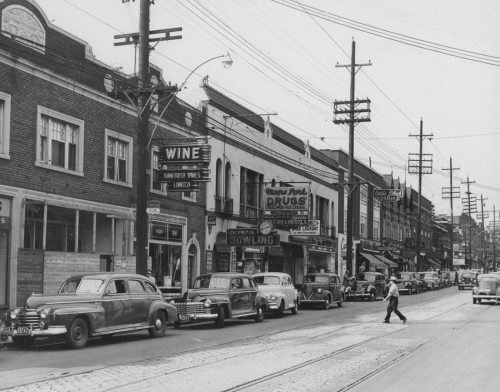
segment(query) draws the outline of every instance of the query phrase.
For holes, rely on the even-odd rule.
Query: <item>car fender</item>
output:
[[[148,318],[150,326],[153,326],[155,321],[155,316],[158,311],[165,311],[167,318],[167,323],[173,323],[177,318],[177,311],[176,307],[163,301],[156,301],[151,304],[149,311],[149,316]]]
[[[255,304],[254,302],[255,309],[259,308],[264,305],[265,307],[265,311],[269,311],[269,307],[267,298],[262,294],[258,293],[257,294],[255,298]]]
[[[90,327],[89,329],[91,334],[100,329],[105,327],[104,309],[101,302],[97,301],[97,302],[85,304],[70,304],[54,307],[54,305],[48,305],[40,306],[37,311],[50,308],[49,315],[49,325],[63,325],[69,328],[74,319],[80,316],[84,316],[90,323]]]

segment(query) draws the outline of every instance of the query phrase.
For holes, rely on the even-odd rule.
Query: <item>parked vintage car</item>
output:
[[[415,275],[420,287],[420,292],[426,292],[430,289],[428,287],[428,283],[425,279],[425,274],[420,272],[416,272]]]
[[[398,280],[397,286],[400,293],[407,293],[410,295],[413,293],[420,294],[420,283],[416,278],[416,274],[412,272],[400,272],[395,275]]]
[[[450,287],[451,285],[451,275],[449,271],[442,271],[441,274],[442,288]]]
[[[281,318],[285,310],[290,310],[293,315],[297,314],[299,303],[299,295],[295,287],[289,274],[277,272],[269,272],[265,273],[258,273],[251,276],[258,284],[259,291],[265,295],[268,301],[268,309],[274,313],[276,317]]]
[[[477,282],[477,280],[478,272],[473,271],[469,270],[461,270],[459,273],[459,277],[458,288],[459,290],[463,290],[465,288],[471,288],[475,286]]]
[[[377,297],[383,297],[386,290],[386,281],[385,277],[382,273],[376,272],[364,272],[356,274],[356,285],[355,289],[351,290],[349,294],[349,298],[359,298],[363,299],[367,298],[371,301],[375,301]]]
[[[223,328],[226,319],[252,317],[257,322],[263,322],[265,313],[268,309],[268,302],[265,295],[259,291],[258,285],[252,277],[241,273],[220,272],[202,275],[196,278],[192,289],[186,291],[181,298],[176,298],[169,302],[177,308],[178,318],[174,323],[174,328],[180,328],[181,323],[197,321],[214,321],[218,328]]]
[[[64,336],[68,345],[72,348],[79,349],[85,347],[89,337],[101,336],[109,339],[114,333],[133,332],[147,329],[151,337],[157,338],[164,335],[167,323],[173,323],[177,318],[177,311],[173,306],[165,302],[157,286],[144,276],[132,274],[98,272],[75,275],[65,281],[57,294],[33,294],[28,298],[24,307],[9,311],[5,313],[6,325],[2,335],[12,336],[14,344],[28,348],[36,338],[58,335]]]
[[[428,290],[438,290],[440,289],[439,280],[437,272],[433,271],[426,271],[420,273],[421,279],[423,279],[426,281]]]
[[[479,303],[483,300],[494,301],[500,301],[500,274],[483,274],[477,276],[477,286],[472,288],[472,296],[474,304]]]
[[[331,273],[309,273],[304,277],[302,287],[301,285],[300,305],[309,306],[321,305],[325,309],[329,309],[331,303],[336,302],[339,308],[341,307],[345,299],[343,290],[341,288],[341,283],[338,275]]]

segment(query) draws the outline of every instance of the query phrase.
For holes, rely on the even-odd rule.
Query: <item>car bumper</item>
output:
[[[280,306],[279,306],[275,303],[269,303],[268,306],[268,311],[271,311],[278,310]]]
[[[42,330],[31,330],[30,334],[18,334],[16,329],[11,329],[9,328],[5,329],[1,332],[1,336],[11,336],[9,337],[21,336],[42,337],[66,334],[67,330],[65,326],[50,326],[46,329]]]
[[[178,314],[178,321],[184,322],[191,321],[201,321],[214,320],[219,316],[216,314],[199,314],[194,313],[190,314]]]
[[[324,304],[326,299],[302,299],[300,302],[300,304]]]
[[[500,295],[486,294],[472,294],[472,297],[478,299],[486,299],[499,301],[500,299]]]
[[[468,288],[472,288],[476,286],[473,284],[467,284],[459,283],[458,285],[459,287]]]

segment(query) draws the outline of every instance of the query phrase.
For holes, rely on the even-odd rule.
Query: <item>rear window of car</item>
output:
[[[329,279],[327,276],[310,276],[306,275],[304,278],[304,283],[328,283]]]
[[[197,278],[194,283],[193,288],[197,289],[201,288],[214,289],[227,289],[229,285],[229,277],[213,276],[209,277],[205,277]]]
[[[128,281],[130,292],[131,293],[140,294],[144,294],[145,292],[145,290],[143,286],[140,281],[136,280],[130,280]]]
[[[485,281],[492,282],[496,282],[497,280],[497,278],[493,277],[484,277],[480,280],[483,282]]]
[[[78,286],[80,282],[80,280],[71,280],[64,282],[59,291],[59,293],[75,293]]]
[[[257,276],[253,278],[255,279],[255,281],[260,285],[280,285],[280,278],[277,276]]]
[[[144,282],[146,289],[147,292],[150,293],[158,293],[157,287],[152,284],[153,283],[148,282]]]

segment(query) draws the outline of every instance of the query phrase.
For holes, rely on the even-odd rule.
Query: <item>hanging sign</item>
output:
[[[159,163],[162,165],[192,165],[204,163],[210,163],[211,151],[211,146],[207,144],[199,145],[201,144],[184,144],[180,145],[160,146]]]
[[[305,227],[301,227],[297,229],[290,229],[290,235],[308,235],[315,236],[320,235],[320,220],[309,220],[309,224]]]
[[[265,235],[259,234],[258,229],[254,228],[241,228],[237,229],[227,229],[227,245],[232,246],[280,246],[280,236],[277,234],[271,234]]]
[[[403,196],[403,191],[400,189],[376,189],[373,191],[373,195],[379,199],[382,202],[388,201],[389,202],[396,202],[400,200]]]
[[[296,212],[301,211],[309,212],[309,196],[310,190],[309,186],[298,186],[294,187],[266,187],[264,194],[264,207],[266,211],[292,211]]]
[[[206,168],[201,168],[197,169],[174,169],[158,170],[158,181],[161,182],[186,181],[199,182],[210,182],[210,169]]]
[[[279,218],[275,216],[269,215],[265,219],[271,222],[276,229],[281,229],[285,230],[296,229],[308,226],[309,221],[308,216],[294,217],[283,217]]]
[[[167,185],[168,183],[167,191],[174,192],[186,192],[199,191],[201,186],[197,183],[193,181],[174,181],[172,182],[168,182]]]

